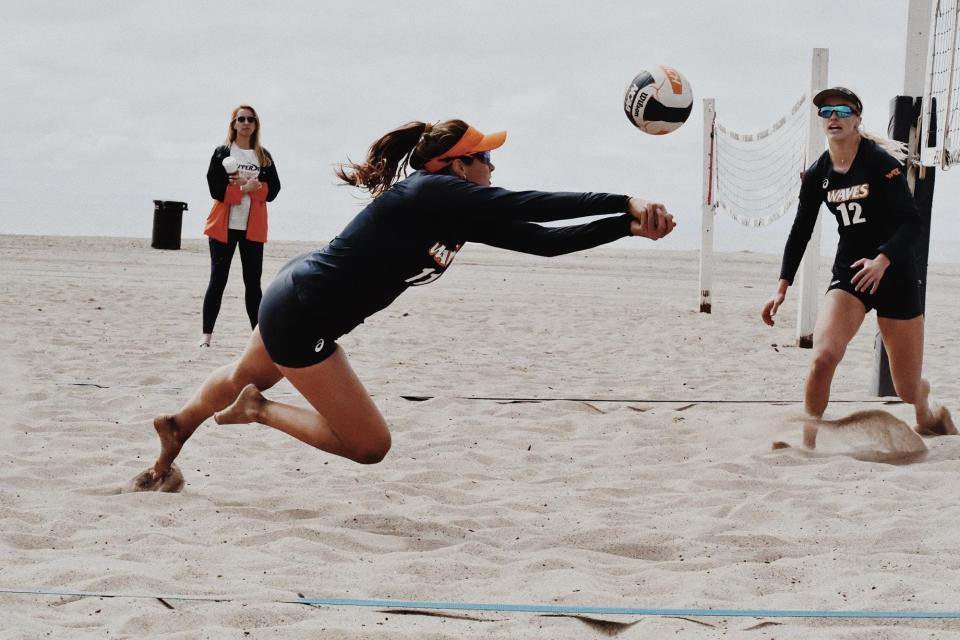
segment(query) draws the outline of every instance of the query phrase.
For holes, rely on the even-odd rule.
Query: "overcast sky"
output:
[[[364,204],[357,191],[335,185],[331,168],[348,157],[360,158],[374,138],[406,121],[461,117],[482,130],[508,129],[508,143],[495,154],[494,183],[512,189],[581,190],[620,192],[660,199],[677,215],[681,226],[661,247],[692,250],[699,247],[702,145],[701,98],[714,97],[720,122],[744,133],[769,127],[809,88],[812,48],[829,48],[829,83],[853,87],[865,102],[865,126],[885,132],[889,100],[903,90],[907,0],[723,0],[509,1],[191,2],[4,2],[5,33],[0,42],[0,111],[8,147],[1,160],[5,182],[0,194],[0,233],[150,236],[154,199],[188,201],[183,236],[199,238],[210,203],[204,176],[213,148],[224,140],[230,109],[244,101],[257,107],[262,119],[262,141],[275,157],[284,189],[270,209],[271,238],[315,240],[318,244],[334,235]],[[691,81],[696,99],[692,118],[676,133],[658,137],[642,134],[628,123],[621,109],[624,88],[638,71],[658,62],[676,67]],[[938,178],[931,259],[953,262],[960,224],[949,206],[960,192],[956,179],[947,173]],[[718,217],[717,244],[720,249],[780,253],[790,224],[789,218],[764,229],[748,229]]]

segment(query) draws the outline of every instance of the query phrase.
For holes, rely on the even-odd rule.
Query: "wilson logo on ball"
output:
[[[693,94],[689,83],[681,73],[670,67],[659,65],[648,70],[640,71],[627,88],[624,99],[624,111],[629,120],[641,131],[654,135],[662,135],[676,130],[687,120],[692,110]]]

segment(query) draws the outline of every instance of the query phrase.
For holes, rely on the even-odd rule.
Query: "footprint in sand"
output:
[[[906,423],[887,412],[880,410],[868,410],[853,413],[835,420],[817,420],[803,419],[804,429],[804,441],[809,445],[817,440],[819,431],[821,447],[820,455],[846,455],[858,460],[894,464],[905,464],[918,461],[925,457],[928,451],[923,439]],[[780,441],[772,443],[772,449],[791,448],[790,444]],[[811,456],[818,455],[810,445],[800,450]]]
[[[132,479],[122,490],[121,493],[142,492],[149,491],[178,493],[182,491],[185,483],[184,476],[180,470],[176,465],[172,465],[170,471],[160,479],[154,477],[152,466],[145,470]]]

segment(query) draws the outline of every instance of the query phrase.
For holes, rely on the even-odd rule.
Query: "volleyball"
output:
[[[674,131],[686,121],[692,110],[693,94],[689,83],[683,75],[672,67],[657,65],[636,75],[626,90],[624,100],[624,110],[627,117],[639,130],[652,135],[662,135]]]

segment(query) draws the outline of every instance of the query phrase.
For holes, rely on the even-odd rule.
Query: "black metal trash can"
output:
[[[166,249],[179,250],[181,246],[182,213],[189,207],[185,202],[154,200],[154,214],[151,247],[158,249]]]

